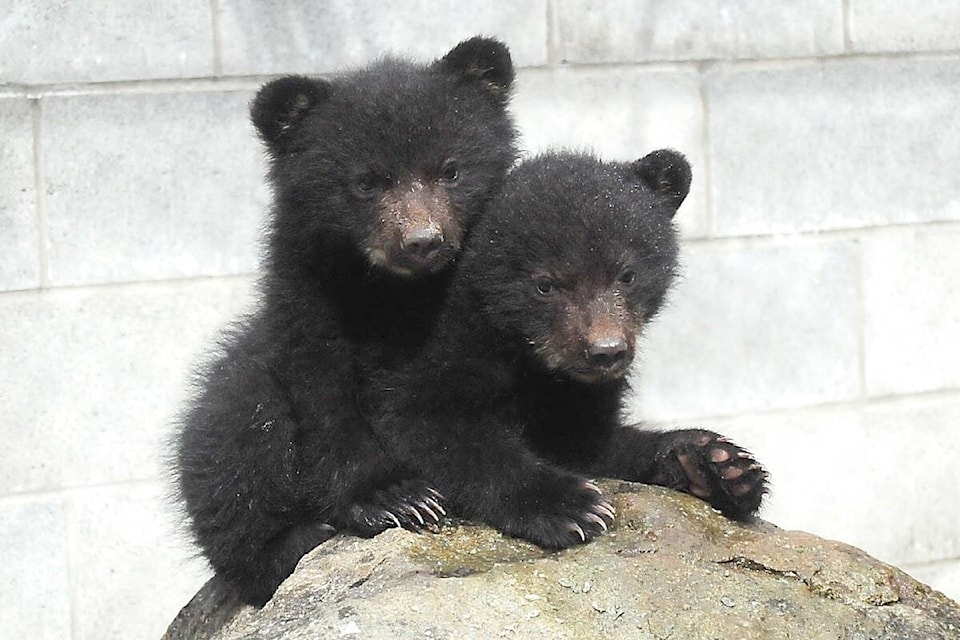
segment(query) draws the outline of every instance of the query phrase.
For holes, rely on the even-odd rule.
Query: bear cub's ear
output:
[[[270,148],[274,148],[290,130],[296,127],[306,114],[329,96],[330,87],[327,82],[302,76],[287,76],[267,82],[258,92],[251,106],[251,118],[262,139]]]
[[[635,162],[630,166],[634,173],[638,176],[645,187],[665,198],[672,206],[671,216],[688,195],[691,181],[691,167],[683,154],[670,149],[663,149],[652,152]]]
[[[508,48],[498,40],[478,36],[461,42],[435,63],[435,67],[468,80],[482,82],[485,89],[493,96],[504,102],[508,99],[515,75],[513,64]]]

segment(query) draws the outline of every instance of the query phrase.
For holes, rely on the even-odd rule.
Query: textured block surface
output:
[[[158,3],[147,0],[128,0],[114,4],[93,4],[62,2],[37,2],[33,0],[6,0],[0,16],[0,83],[37,84],[116,81],[130,79],[177,78],[201,76],[213,73],[213,37],[209,3],[181,0]]]
[[[91,95],[44,100],[41,144],[44,166],[49,252],[49,279],[55,285],[113,282],[252,272],[257,265],[257,241],[267,201],[262,154],[247,116],[248,92],[200,93],[149,95]]]
[[[653,321],[640,345],[637,406],[649,418],[671,418],[718,415],[818,404],[856,398],[860,392],[857,285],[858,265],[855,249],[850,243],[827,241],[751,249],[736,247],[724,250],[707,247],[686,251],[681,281],[661,316]]]
[[[0,605],[0,638],[28,638],[32,640],[61,640],[71,637],[70,599],[65,512],[60,498],[8,499],[0,502]]]
[[[497,36],[509,45],[515,64],[524,66],[545,64],[547,57],[546,0],[501,4],[493,12],[487,5],[419,0],[404,3],[360,2],[278,3],[256,0],[225,0],[218,20],[222,31],[223,69],[227,75],[295,73],[329,73],[362,64],[390,52],[426,61],[441,56],[460,41],[475,35]]]
[[[659,147],[672,147],[687,155],[693,168],[691,192],[678,214],[677,221],[688,236],[704,235],[707,225],[705,217],[706,167],[703,136],[704,118],[697,74],[689,70],[668,68],[655,70],[621,70],[616,72],[597,70],[531,70],[520,73],[514,109],[522,136],[521,147],[525,155],[557,147],[592,150],[606,160],[632,161]]]
[[[895,0],[849,0],[849,32],[852,51],[874,52],[955,50],[960,48],[960,4],[953,0],[930,0],[920,3],[907,3]]]
[[[719,0],[683,0],[668,2],[653,0],[565,0],[556,3],[559,60],[573,62],[631,62],[651,60],[693,60],[739,58],[779,58],[841,53],[843,49],[843,20],[841,3],[830,0],[815,0],[799,3],[788,0],[750,0],[730,3]]]
[[[884,230],[863,238],[865,326],[864,337],[866,383],[868,393],[875,395],[934,390],[960,387],[960,281],[960,223],[943,226]]]
[[[160,638],[171,620],[210,575],[204,563],[197,559],[186,560],[186,548],[172,524],[173,516],[170,510],[164,508],[164,487],[153,484],[140,484],[123,487],[100,487],[75,491],[70,494],[73,533],[76,543],[76,633],[73,640],[124,640],[128,638]],[[143,576],[150,576],[149,584],[144,584]]]
[[[955,435],[960,415],[960,398],[888,402],[865,407],[839,408],[712,421],[707,427],[723,432],[753,452],[772,474],[772,494],[761,516],[786,529],[800,529],[857,546],[887,562],[897,565],[960,557],[960,511],[950,506],[960,503],[960,467],[955,463],[960,453],[960,442]]]
[[[36,205],[32,114],[29,101],[22,99],[0,99],[0,195],[0,290],[35,288],[40,285],[40,233]]]
[[[186,394],[190,368],[223,324],[246,305],[268,201],[263,151],[248,120],[248,101],[263,80],[284,73],[333,74],[393,53],[429,62],[473,34],[493,35],[507,42],[519,71],[514,104],[525,156],[553,146],[592,149],[607,160],[632,160],[660,146],[685,152],[693,167],[692,192],[676,216],[686,238],[684,275],[670,305],[643,338],[629,411],[635,416],[716,427],[754,449],[773,474],[773,497],[765,515],[777,523],[854,543],[960,599],[960,484],[955,430],[960,416],[960,195],[960,3],[950,0],[907,3],[890,0],[674,0],[537,0],[515,3],[230,0],[102,3],[0,1],[0,404],[5,408],[0,470],[0,638],[70,639],[155,638],[207,574],[169,535],[170,514],[159,512],[162,443]]]
[[[215,282],[200,282],[188,285],[147,285],[110,289],[83,289],[0,297],[0,348],[4,366],[0,368],[0,386],[5,410],[6,440],[0,451],[0,494],[159,477],[161,466],[161,444],[169,433],[172,416],[186,396],[186,382],[192,363],[211,342],[216,330],[244,306],[246,286],[241,282],[228,287]]]
[[[905,60],[821,62],[790,69],[737,71],[726,67],[708,78],[714,228],[719,235],[744,235],[861,227],[881,224],[960,219],[960,129],[957,125],[957,105],[960,101],[960,65],[957,60]]]

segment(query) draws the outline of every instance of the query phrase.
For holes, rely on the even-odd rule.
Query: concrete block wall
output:
[[[528,154],[551,145],[591,148],[610,159],[631,159],[661,145],[682,149],[694,163],[694,189],[678,215],[685,237],[683,278],[663,315],[645,335],[631,414],[666,425],[703,425],[728,433],[755,451],[773,473],[774,493],[764,514],[770,520],[858,545],[960,599],[960,441],[953,435],[960,418],[960,95],[960,9],[952,0],[931,0],[919,7],[887,0],[681,0],[675,1],[530,0],[510,7],[429,2],[178,0],[161,4],[137,0],[100,7],[28,0],[10,0],[0,14],[0,405],[6,410],[0,428],[0,638],[64,639],[156,638],[208,573],[176,534],[160,453],[192,366],[221,325],[248,306],[257,262],[256,243],[267,200],[261,152],[247,121],[246,105],[260,83],[279,73],[331,73],[391,50],[432,59],[475,32],[496,35],[508,42],[520,71],[514,107]]]

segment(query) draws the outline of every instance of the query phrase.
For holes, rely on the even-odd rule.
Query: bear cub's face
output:
[[[439,272],[456,259],[466,232],[515,159],[515,132],[506,108],[514,73],[508,50],[496,40],[473,38],[458,45],[442,58],[427,66],[387,58],[360,70],[328,81],[289,75],[263,86],[252,105],[252,118],[272,158],[271,177],[276,199],[273,234],[283,236],[285,251],[295,251],[307,264],[321,251],[348,249],[374,268],[407,278]]]
[[[631,164],[604,163],[585,155],[562,153],[545,155],[521,164],[510,174],[502,192],[476,230],[477,238],[463,265],[489,322],[511,338],[538,368],[587,384],[617,380],[625,375],[634,357],[636,339],[642,328],[660,309],[677,269],[677,234],[671,219],[689,191],[690,167],[683,155],[661,149]]]

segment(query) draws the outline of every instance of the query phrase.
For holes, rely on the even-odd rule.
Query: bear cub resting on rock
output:
[[[634,355],[636,337],[661,307],[677,268],[677,234],[671,220],[690,189],[690,166],[681,154],[661,149],[631,164],[600,162],[587,155],[554,152],[521,164],[509,174],[503,189],[474,228],[454,276],[434,335],[415,360],[372,376],[363,405],[371,410],[368,420],[390,454],[419,473],[461,514],[549,548],[562,548],[591,539],[606,530],[614,511],[587,477],[610,477],[671,487],[700,497],[731,518],[744,519],[755,513],[766,490],[766,473],[747,452],[707,430],[645,431],[621,424],[626,373]]]
[[[291,75],[265,84],[252,103],[251,117],[269,153],[274,204],[268,232],[259,310],[240,321],[222,340],[221,351],[202,374],[175,437],[172,466],[192,534],[221,581],[237,590],[244,602],[264,604],[302,555],[340,530],[369,537],[393,525],[414,529],[435,525],[443,512],[436,493],[406,466],[388,456],[361,417],[356,403],[365,371],[404,361],[430,331],[462,241],[516,158],[515,131],[506,107],[515,74],[508,49],[499,41],[473,37],[428,66],[387,58],[357,71],[324,81]]]

